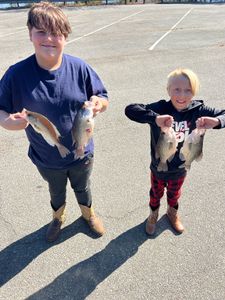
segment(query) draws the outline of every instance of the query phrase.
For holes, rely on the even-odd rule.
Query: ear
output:
[[[170,97],[170,88],[171,87],[167,86],[167,92]]]
[[[31,43],[32,41],[32,36],[31,29],[29,29],[29,36]]]

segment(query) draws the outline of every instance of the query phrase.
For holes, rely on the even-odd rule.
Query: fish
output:
[[[75,118],[72,130],[72,137],[73,143],[75,146],[74,155],[75,159],[84,157],[85,148],[89,142],[93,135],[94,129],[94,118],[93,107],[93,103],[89,101],[85,101],[82,107],[79,109]]]
[[[199,161],[202,159],[203,155],[203,143],[206,130],[207,129],[201,129],[195,128],[188,136],[184,142],[179,154],[180,159],[185,162],[179,167],[181,168],[185,167],[188,170],[190,170],[192,162],[195,160],[195,161]]]
[[[27,110],[24,108],[21,114],[21,116],[25,118],[34,129],[37,132],[42,135],[42,136],[48,144],[52,146],[56,146],[62,158],[64,158],[69,154],[71,153],[65,146],[61,144],[59,139],[61,136],[59,132],[52,122],[49,121],[46,117],[41,114]]]
[[[178,142],[177,141],[175,132],[173,128],[171,127],[163,127],[162,129],[161,127],[161,132],[158,140],[156,146],[156,159],[160,159],[157,169],[157,171],[161,171],[165,172],[168,171],[168,166],[167,161],[171,161],[176,153],[177,149]]]

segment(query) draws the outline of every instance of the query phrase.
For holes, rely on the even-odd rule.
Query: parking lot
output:
[[[180,215],[186,230],[182,235],[177,235],[172,229],[166,217],[166,198],[162,200],[156,236],[149,238],[145,233],[145,221],[149,213],[149,126],[129,121],[124,114],[124,107],[130,103],[148,103],[167,98],[166,86],[168,73],[178,67],[190,68],[198,74],[201,84],[200,92],[195,99],[203,99],[208,106],[220,108],[225,107],[225,9],[224,5],[176,4],[167,5],[148,4],[144,5],[118,5],[63,9],[69,18],[73,30],[64,51],[85,60],[97,71],[109,92],[110,106],[106,112],[97,116],[94,135],[95,145],[95,162],[92,178],[93,205],[105,224],[107,231],[103,237],[97,239],[82,219],[73,193],[69,185],[67,193],[67,220],[59,240],[51,245],[45,242],[45,232],[52,215],[49,203],[48,188],[27,156],[28,143],[24,132],[10,132],[0,128],[0,163],[1,167],[0,204],[0,299],[9,300],[31,299],[44,300],[50,299],[127,300],[147,299],[152,300],[225,300],[225,221],[225,155],[225,130],[208,130],[205,137],[203,159],[199,162],[194,162],[185,182],[180,203]],[[0,74],[1,78],[9,66],[33,53],[33,47],[29,39],[26,26],[27,8],[22,10],[0,11]]]

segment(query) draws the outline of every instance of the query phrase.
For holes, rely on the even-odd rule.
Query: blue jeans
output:
[[[94,158],[92,154],[88,155],[90,156],[85,157],[79,161],[74,166],[67,169],[57,170],[59,169],[50,169],[46,168],[38,167],[37,168],[43,179],[48,182],[49,189],[51,200],[51,204],[52,208],[56,211],[63,205],[65,204],[66,200],[66,188],[68,179],[69,179],[71,186],[74,191],[77,200],[79,204],[90,207],[92,203],[92,200],[90,186],[90,177],[93,167]]]

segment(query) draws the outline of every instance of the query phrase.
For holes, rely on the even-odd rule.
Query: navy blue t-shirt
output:
[[[7,70],[0,83],[0,109],[10,113],[21,112],[24,108],[30,111],[36,112],[41,114],[48,118],[56,127],[61,135],[60,142],[72,152],[64,158],[62,158],[56,146],[49,145],[41,135],[35,131],[30,124],[25,130],[30,144],[28,154],[34,164],[42,167],[60,169],[69,167],[76,163],[73,152],[74,148],[72,140],[71,130],[78,110],[84,101],[88,100],[93,95],[107,99],[107,92],[101,80],[94,70],[86,63],[80,59],[69,55],[64,54],[61,66],[57,70],[49,71],[42,69],[37,63],[35,54],[22,61],[12,66]],[[85,149],[85,155],[93,153],[94,149],[93,141],[92,139]]]

